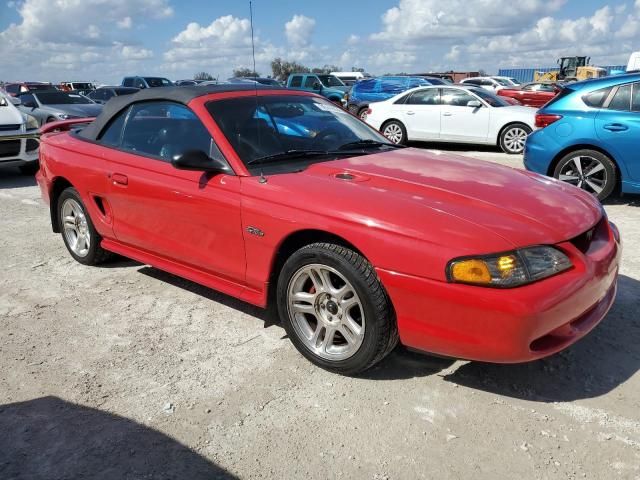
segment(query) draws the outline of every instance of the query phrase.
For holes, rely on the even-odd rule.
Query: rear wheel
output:
[[[365,108],[361,108],[358,112],[357,115],[360,119],[364,121],[366,120],[368,107],[363,107]]]
[[[395,119],[384,124],[381,129],[381,133],[389,140],[395,144],[405,144],[407,140],[407,135],[406,130],[403,124]]]
[[[295,347],[309,360],[322,368],[344,374],[357,374],[371,367],[387,355],[398,343],[397,328],[390,301],[373,268],[365,258],[350,249],[335,244],[317,243],[300,248],[286,262],[279,276],[277,289],[278,309],[284,328]]]
[[[59,228],[68,251],[76,261],[85,265],[96,265],[105,261],[110,257],[111,253],[103,249],[100,245],[102,238],[96,230],[76,189],[69,187],[62,192],[57,202]]]
[[[499,141],[501,149],[508,154],[518,154],[523,153],[527,137],[532,131],[530,127],[524,124],[513,124],[504,128],[500,135]]]
[[[560,180],[578,187],[596,196],[599,200],[603,200],[609,196],[615,188],[617,181],[617,174],[615,165],[611,159],[606,155],[600,152],[592,150],[579,150],[565,155],[558,163],[554,171],[554,177]]]

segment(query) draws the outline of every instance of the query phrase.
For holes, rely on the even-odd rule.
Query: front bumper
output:
[[[556,245],[568,255],[574,265],[571,270],[532,284],[512,289],[495,289],[442,282],[376,269],[391,298],[396,312],[401,343],[406,346],[432,353],[458,358],[499,363],[517,363],[535,360],[561,351],[587,334],[604,318],[615,299],[621,248],[617,231],[604,219],[587,252],[582,252],[569,241]]]
[[[0,136],[0,166],[21,166],[38,161],[38,151],[39,141],[34,138],[22,138],[28,136],[22,133],[18,132],[14,135],[4,135]]]

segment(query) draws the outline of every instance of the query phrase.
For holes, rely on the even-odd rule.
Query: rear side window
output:
[[[632,85],[628,84],[619,87],[613,98],[610,102],[607,108],[610,110],[625,111],[630,111],[631,105],[631,97]]]
[[[440,101],[439,89],[433,88],[412,93],[406,101],[406,104],[417,105],[438,105]]]
[[[600,89],[590,93],[582,97],[583,101],[587,106],[597,108],[601,108],[604,102],[609,95],[611,91],[611,87],[608,88]]]
[[[300,76],[296,76],[292,77],[290,84],[291,87],[301,87],[302,83],[302,77]]]
[[[556,103],[556,102],[570,94],[574,93],[575,91],[569,88],[564,88],[564,89],[559,92],[561,93],[559,93],[544,106],[545,109]]]
[[[134,80],[132,77],[128,77],[124,79],[123,86],[132,87],[133,87]]]
[[[130,109],[126,109],[118,115],[115,119],[111,120],[109,124],[102,132],[98,138],[100,142],[106,145],[116,147],[120,145],[121,141],[122,132],[126,117],[129,110]]]

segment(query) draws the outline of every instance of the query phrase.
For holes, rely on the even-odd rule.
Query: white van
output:
[[[373,78],[370,74],[357,71],[355,72],[331,72],[330,74],[337,77],[346,85],[350,86],[354,84],[358,81],[369,78]]]
[[[633,52],[630,56],[626,71],[629,72],[636,71],[640,71],[640,51],[638,52]]]

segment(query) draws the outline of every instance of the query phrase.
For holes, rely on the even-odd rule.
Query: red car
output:
[[[221,85],[215,86],[148,89],[133,95],[114,97],[95,122],[73,131],[74,120],[44,126],[37,179],[50,211],[53,230],[60,233],[72,257],[89,266],[105,261],[112,251],[202,284],[261,307],[276,306],[287,334],[300,352],[320,367],[350,375],[371,367],[400,343],[412,348],[453,357],[494,362],[524,362],[550,355],[577,341],[601,321],[614,301],[621,249],[618,233],[595,198],[570,185],[528,172],[484,162],[393,145],[366,124],[320,96],[305,92],[250,85]]]
[[[547,103],[557,95],[561,91],[561,87],[556,84],[539,82],[534,82],[532,83],[525,84],[517,88],[507,88],[499,90],[497,94],[504,97],[518,100],[523,106],[537,107],[541,107]]]

